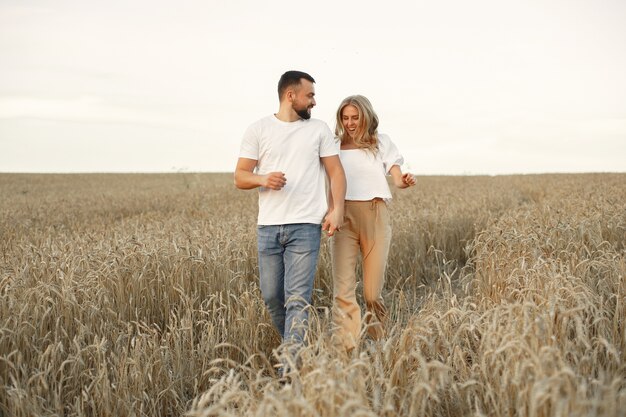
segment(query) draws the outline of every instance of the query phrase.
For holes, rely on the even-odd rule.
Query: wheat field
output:
[[[282,383],[275,375],[279,341],[260,298],[256,253],[256,192],[235,190],[230,174],[115,174],[65,175],[0,174],[0,416],[512,416],[626,416],[626,174],[579,174],[510,176],[418,177],[417,187],[396,192],[391,208],[393,235],[384,295],[390,314],[388,336],[378,343],[365,339],[350,356],[335,347],[330,326],[331,278],[328,239],[323,239],[306,346],[302,351],[302,368],[291,373],[289,384]]]

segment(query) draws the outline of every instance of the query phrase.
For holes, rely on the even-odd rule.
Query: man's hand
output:
[[[339,230],[343,222],[343,214],[344,216],[343,210],[331,209],[327,214],[324,219],[323,225],[322,226],[322,230],[327,231],[329,237],[332,237],[334,235],[335,231]]]
[[[287,181],[284,172],[271,172],[262,176],[262,186],[269,189],[276,190],[281,190],[285,185]]]
[[[286,178],[284,172],[273,172],[263,175],[259,175],[254,173],[258,161],[253,159],[245,158],[239,158],[236,167],[234,177],[234,183],[237,188],[247,190],[259,187],[263,187],[274,190],[280,190],[286,185]]]

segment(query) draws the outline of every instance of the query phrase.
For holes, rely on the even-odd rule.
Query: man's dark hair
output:
[[[281,77],[278,83],[278,90],[279,100],[281,99],[283,94],[288,88],[296,85],[300,85],[301,81],[299,81],[303,78],[313,83],[316,83],[312,76],[304,72],[298,71],[286,71]]]

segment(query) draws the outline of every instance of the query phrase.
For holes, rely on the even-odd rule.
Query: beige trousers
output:
[[[382,200],[377,199],[370,201],[346,201],[344,223],[331,240],[331,248],[334,292],[333,317],[336,333],[347,350],[352,350],[358,343],[362,323],[361,311],[356,298],[356,266],[359,253],[362,257],[363,281],[363,293],[367,312],[366,317],[367,331],[373,339],[380,339],[383,335],[387,313],[382,296],[386,264],[391,238],[391,227],[386,203]]]

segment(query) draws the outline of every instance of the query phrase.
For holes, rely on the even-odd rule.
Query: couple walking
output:
[[[396,187],[405,188],[416,184],[412,174],[402,174],[400,169],[403,159],[389,137],[377,132],[378,119],[368,99],[362,96],[351,96],[342,101],[337,111],[335,136],[323,121],[311,118],[311,110],[316,105],[314,79],[305,72],[287,71],[278,82],[279,111],[252,124],[245,132],[235,172],[235,184],[239,189],[259,189],[259,206],[257,235],[261,294],[275,326],[285,342],[296,347],[303,342],[318,256],[322,229],[330,235],[334,289],[333,316],[336,332],[347,352],[356,347],[361,328],[361,310],[356,299],[356,264],[359,252],[362,256],[364,297],[370,320],[368,333],[377,340],[383,335],[386,312],[382,296],[385,269],[392,231],[386,202],[392,198],[385,175],[391,174]],[[330,184],[330,192],[327,199],[326,176]]]

